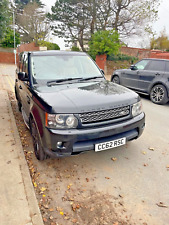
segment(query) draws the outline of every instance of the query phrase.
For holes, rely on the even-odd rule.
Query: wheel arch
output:
[[[111,80],[112,82],[113,78],[117,76],[119,79],[120,82],[120,78],[119,74],[114,74],[111,76]]]
[[[31,120],[32,120],[34,121],[38,131],[41,138],[43,137],[43,126],[39,112],[37,108],[33,107],[30,113],[29,117],[29,121],[30,131],[31,129]]]
[[[149,96],[151,91],[151,90],[154,86],[159,85],[163,85],[165,88],[167,92],[168,98],[169,96],[169,90],[164,82],[160,81],[154,83],[149,87],[148,92]]]

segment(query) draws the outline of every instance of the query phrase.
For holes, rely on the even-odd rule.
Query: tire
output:
[[[31,131],[33,142],[34,152],[37,159],[41,161],[45,160],[47,157],[47,156],[44,151],[40,138],[36,125],[33,119],[30,121]]]
[[[168,96],[167,98],[167,93],[166,88],[162,85],[158,84],[160,85],[156,85],[151,89],[150,94],[150,98],[153,103],[162,105],[167,103],[169,100]]]
[[[120,80],[118,76],[117,75],[112,77],[112,82],[118,84],[120,84]]]

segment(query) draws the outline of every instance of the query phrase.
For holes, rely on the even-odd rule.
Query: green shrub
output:
[[[138,61],[138,58],[135,57],[122,54],[118,54],[116,55],[112,54],[108,56],[107,59],[107,60],[114,61],[129,61],[135,63],[133,62]]]
[[[60,50],[60,48],[57,44],[45,41],[40,41],[39,40],[38,45],[42,47],[47,47],[47,50]]]
[[[80,51],[80,49],[78,47],[74,46],[72,46],[71,51]]]

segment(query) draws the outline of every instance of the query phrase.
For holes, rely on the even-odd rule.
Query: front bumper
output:
[[[145,125],[145,114],[141,113],[140,115],[126,121],[124,121],[114,124],[110,124],[102,127],[81,129],[63,130],[59,130],[49,129],[45,128],[44,134],[42,138],[43,147],[46,154],[52,157],[57,157],[68,156],[81,153],[85,151],[94,150],[95,148],[95,144],[111,141],[124,137],[126,137],[126,140],[129,141],[138,138],[142,133],[144,129]],[[62,143],[62,145],[58,147],[58,142]]]

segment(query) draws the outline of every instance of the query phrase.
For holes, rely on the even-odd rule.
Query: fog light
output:
[[[57,148],[61,148],[63,145],[63,143],[61,142],[57,142]]]
[[[64,142],[57,142],[57,146],[56,144],[57,149],[61,150],[65,150],[66,149],[64,145]]]

